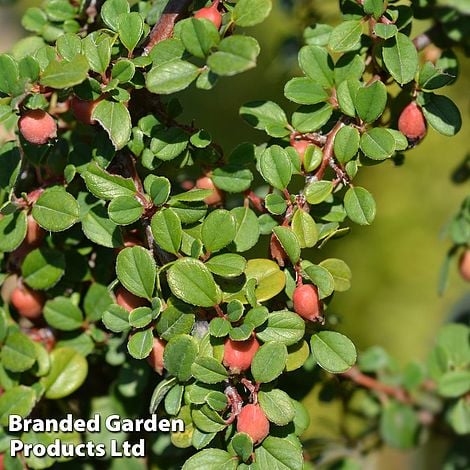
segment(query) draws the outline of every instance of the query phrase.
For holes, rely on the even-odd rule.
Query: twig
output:
[[[387,385],[379,381],[378,380],[363,373],[356,367],[353,367],[340,375],[351,380],[361,386],[390,396],[403,403],[408,404],[412,404],[412,399],[405,390],[400,387],[395,387]]]
[[[143,54],[144,56],[148,55],[155,45],[160,42],[171,37],[175,24],[185,11],[192,0],[170,0],[162,15],[159,20],[152,29],[150,33],[149,40],[144,50]]]
[[[325,145],[323,149],[323,157],[322,162],[320,166],[316,172],[314,176],[315,176],[317,180],[321,180],[326,170],[330,164],[330,160],[333,158],[334,140],[335,137],[338,132],[345,124],[343,121],[339,120],[334,127],[328,134],[327,139]]]

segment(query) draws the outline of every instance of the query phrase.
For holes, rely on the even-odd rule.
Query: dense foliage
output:
[[[304,44],[298,55],[300,74],[285,84],[284,96],[298,106],[290,116],[274,101],[256,101],[241,105],[240,118],[267,136],[265,145],[242,142],[230,153],[208,131],[180,118],[183,109],[175,94],[191,86],[208,91],[230,77],[255,67],[261,47],[243,28],[260,24],[271,12],[271,0],[205,1],[176,0],[151,2],[46,0],[41,8],[27,9],[22,26],[34,34],[18,42],[10,54],[0,54],[0,121],[18,135],[0,147],[0,247],[2,298],[0,305],[0,426],[0,451],[7,451],[12,437],[7,428],[9,414],[39,417],[60,417],[68,413],[85,418],[97,413],[136,417],[154,413],[184,419],[185,433],[146,435],[148,460],[131,462],[137,468],[232,469],[301,469],[305,466],[358,468],[362,457],[382,443],[401,448],[415,447],[437,432],[457,434],[445,468],[468,468],[470,361],[469,326],[451,323],[442,329],[426,364],[412,363],[402,370],[381,348],[372,348],[357,359],[355,345],[329,323],[328,306],[333,296],[350,288],[351,271],[343,260],[322,257],[321,247],[348,234],[350,224],[370,225],[377,211],[372,193],[354,180],[369,167],[389,161],[402,164],[406,151],[424,139],[428,126],[449,137],[460,131],[461,119],[457,106],[439,90],[455,82],[459,64],[452,47],[468,48],[469,11],[467,1],[421,1],[342,0],[340,25],[314,24],[304,30]],[[309,425],[308,410],[294,398],[303,381],[324,383],[324,395],[340,397],[345,411],[363,422],[359,432],[344,428],[344,441],[319,444],[304,453],[300,437]],[[5,469],[72,465],[48,457],[16,459],[4,457]],[[468,245],[468,201],[454,225],[458,245]],[[125,439],[127,433],[62,434],[67,441]],[[20,437],[26,442],[48,444],[57,436],[29,431]],[[411,39],[415,18],[432,21],[430,30]],[[82,460],[74,463],[83,469],[90,463]]]

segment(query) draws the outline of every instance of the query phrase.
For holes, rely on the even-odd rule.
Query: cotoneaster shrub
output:
[[[381,348],[372,348],[358,358],[352,340],[334,330],[327,315],[331,297],[350,288],[351,271],[342,259],[322,259],[321,246],[348,235],[350,224],[370,225],[376,216],[374,197],[365,187],[375,164],[401,162],[407,150],[422,141],[428,128],[452,137],[461,128],[461,114],[442,88],[457,80],[458,62],[452,47],[468,48],[468,5],[464,2],[344,0],[339,3],[343,21],[336,26],[314,23],[304,31],[305,44],[298,53],[299,75],[287,81],[283,94],[297,107],[291,115],[271,100],[240,104],[240,118],[266,136],[264,145],[242,142],[231,152],[195,123],[183,121],[176,93],[189,87],[209,90],[256,66],[260,45],[245,29],[261,23],[271,12],[271,0],[128,2],[124,0],[93,2],[50,1],[26,11],[22,25],[33,34],[17,43],[11,53],[0,55],[0,120],[17,135],[0,149],[0,238],[2,298],[0,312],[0,426],[0,451],[7,451],[11,435],[6,427],[9,413],[46,418],[70,413],[85,418],[96,413],[134,418],[152,413],[184,419],[185,433],[147,435],[147,461],[131,461],[136,468],[249,469],[356,468],[368,451],[383,443],[403,449],[419,445],[439,430],[458,436],[447,463],[464,460],[470,425],[470,353],[468,325],[450,324],[441,329],[427,364],[412,363],[402,371]],[[343,402],[344,414],[355,414],[366,424],[358,435],[344,429],[344,439],[331,454],[328,444],[304,453],[301,436],[310,424],[306,407],[290,396],[289,380],[298,375],[321,383]],[[72,464],[47,457],[16,460],[3,456],[5,469],[62,467]],[[21,439],[48,444],[53,436],[28,432]],[[432,23],[426,32],[412,37],[416,18]],[[66,437],[107,443],[109,434]],[[270,245],[264,255],[252,255],[264,242]],[[73,462],[80,468],[97,465],[93,460]],[[458,220],[470,221],[466,203]],[[314,248],[315,256],[309,261],[305,250]],[[470,242],[460,237],[457,249]]]

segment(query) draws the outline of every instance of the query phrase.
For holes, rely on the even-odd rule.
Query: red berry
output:
[[[117,303],[124,308],[130,312],[136,308],[148,305],[145,299],[136,296],[122,287],[119,287],[115,293]]]
[[[254,356],[260,347],[256,338],[252,336],[248,340],[242,341],[234,341],[229,338],[224,342],[224,351],[223,362],[225,366],[229,368],[231,372],[237,374],[250,368]]]
[[[305,140],[293,140],[292,145],[299,155],[301,159],[302,163],[303,161],[305,152],[310,144],[311,144],[309,141]]]
[[[194,14],[195,18],[201,19],[205,18],[213,23],[218,30],[222,23],[222,14],[218,10],[219,0],[216,0],[210,7],[206,7],[199,10]]]
[[[246,433],[250,436],[254,443],[259,443],[264,440],[269,433],[269,422],[260,406],[257,404],[248,404],[243,407],[237,418],[237,431]]]
[[[87,125],[92,125],[96,124],[96,120],[92,119],[92,114],[100,100],[88,101],[82,100],[74,96],[71,101],[71,107],[74,114],[77,120]]]
[[[224,192],[217,188],[215,186],[211,178],[206,176],[199,178],[196,182],[196,187],[199,189],[209,189],[214,190],[212,194],[204,199],[204,202],[208,205],[217,205],[223,202],[224,198]]]
[[[34,110],[30,110],[24,113],[19,120],[18,124],[19,130],[23,136],[28,142],[39,145],[47,143],[51,139],[57,137],[57,126],[55,120],[49,114],[42,110],[38,109]]]
[[[470,282],[470,249],[468,249],[460,256],[459,265],[459,271],[462,278],[466,281]]]
[[[426,133],[426,120],[419,106],[415,102],[411,102],[402,111],[398,121],[398,128],[409,140],[418,141],[424,137]]]
[[[163,374],[164,364],[163,358],[164,350],[167,341],[155,337],[153,341],[153,347],[151,351],[149,356],[147,357],[147,361],[156,372],[161,375]]]
[[[36,319],[41,316],[45,300],[43,295],[24,286],[15,288],[11,295],[11,304],[13,305],[20,315],[29,319]]]
[[[28,215],[27,220],[27,232],[26,237],[23,243],[27,245],[32,248],[37,246],[41,243],[44,238],[46,234],[45,230],[40,227],[31,215]]]
[[[293,303],[295,312],[305,319],[314,321],[320,318],[320,304],[318,294],[316,287],[310,284],[305,284],[295,288],[293,295]]]

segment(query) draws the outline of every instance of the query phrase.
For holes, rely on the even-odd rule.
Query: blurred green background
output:
[[[461,56],[461,73],[456,85],[442,91],[455,100],[462,114],[464,125],[458,137],[446,138],[431,130],[423,143],[407,154],[405,165],[397,167],[390,162],[364,170],[361,183],[372,192],[377,202],[377,218],[371,227],[354,226],[348,238],[330,242],[320,254],[322,258],[334,256],[344,259],[353,271],[352,289],[335,297],[330,309],[341,317],[340,328],[354,340],[360,350],[372,345],[381,345],[403,364],[410,360],[423,359],[430,348],[440,325],[448,320],[468,291],[468,286],[458,276],[454,264],[451,268],[449,287],[443,296],[437,294],[438,276],[449,242],[442,236],[443,228],[468,192],[468,186],[453,184],[451,174],[469,151],[470,62]],[[227,152],[237,144],[244,141],[262,142],[265,135],[249,128],[238,116],[238,106],[253,99],[270,99],[290,109],[282,93],[284,84],[291,75],[297,73],[296,53],[300,44],[303,28],[314,21],[335,23],[339,20],[337,1],[278,1],[268,21],[254,31],[262,46],[260,61],[256,69],[237,77],[221,80],[213,92],[209,93],[193,89],[181,95],[187,118],[194,118],[197,125],[208,129]],[[385,449],[371,457],[368,468],[439,469],[436,453],[440,447],[438,442],[418,451],[403,453]],[[23,2],[3,6],[0,11],[0,51],[6,51],[17,38],[21,37],[20,18],[24,8],[40,2]],[[313,392],[305,401],[311,411],[313,420],[306,437],[332,435],[335,430],[324,423],[335,419],[335,406],[318,405]],[[427,24],[419,24],[414,34],[426,29]]]

